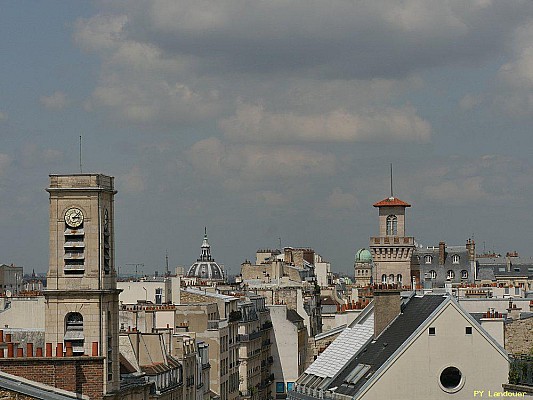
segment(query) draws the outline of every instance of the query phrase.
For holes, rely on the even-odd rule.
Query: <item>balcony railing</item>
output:
[[[511,384],[533,386],[533,356],[525,355],[514,355],[510,357],[509,382]]]
[[[245,342],[253,340],[261,337],[263,332],[259,331],[258,332],[254,332],[250,334],[239,334],[239,341],[241,342]]]
[[[388,245],[392,244],[399,245],[414,245],[414,237],[408,237],[390,236],[387,236],[383,237],[371,237],[371,245]]]

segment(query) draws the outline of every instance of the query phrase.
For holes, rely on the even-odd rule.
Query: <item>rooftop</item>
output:
[[[397,206],[406,207],[411,207],[411,205],[399,199],[392,196],[378,202],[373,205],[375,207],[393,207]]]

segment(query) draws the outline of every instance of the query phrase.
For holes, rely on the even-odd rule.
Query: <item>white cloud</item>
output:
[[[68,105],[67,95],[60,91],[56,91],[48,96],[41,96],[40,99],[41,104],[46,108],[52,110],[60,110],[64,108]]]
[[[381,110],[370,110],[365,113],[353,114],[341,109],[326,114],[314,115],[297,115],[293,113],[274,113],[266,111],[263,106],[244,104],[240,104],[237,109],[236,115],[222,120],[219,125],[229,139],[236,141],[265,142],[293,142],[303,141],[326,142],[377,141],[389,140],[410,141],[426,141],[430,139],[431,129],[429,123],[416,115],[416,110],[409,106],[399,109],[389,108]]]

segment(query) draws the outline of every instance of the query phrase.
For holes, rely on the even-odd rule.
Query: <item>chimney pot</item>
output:
[[[56,357],[63,357],[63,343],[57,343],[56,352]]]
[[[8,343],[8,358],[13,358],[14,356],[14,344],[12,343]]]
[[[52,343],[46,343],[46,354],[45,352],[46,357],[52,357]]]
[[[97,355],[98,357],[98,342],[92,342],[92,356],[96,357]]]

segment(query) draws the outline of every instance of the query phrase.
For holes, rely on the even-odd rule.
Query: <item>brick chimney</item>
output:
[[[378,289],[374,289],[373,295],[374,303],[374,337],[377,338],[401,312],[401,298],[399,289]]]
[[[445,251],[446,247],[445,242],[441,241],[440,243],[439,241],[439,265],[444,265],[445,261]]]

